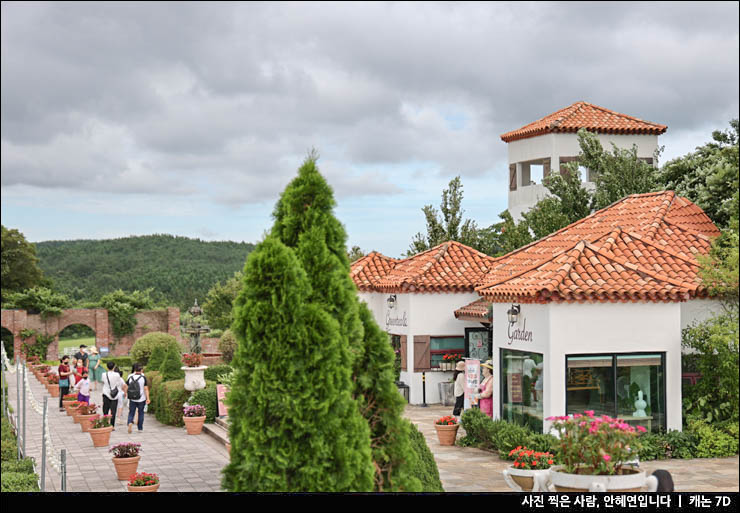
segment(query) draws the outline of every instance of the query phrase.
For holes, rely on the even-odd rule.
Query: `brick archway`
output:
[[[68,326],[75,324],[83,324],[94,330],[96,338],[96,346],[103,348],[108,348],[111,355],[126,355],[136,339],[147,333],[159,331],[175,336],[182,344],[179,328],[179,309],[175,307],[170,307],[165,310],[144,311],[136,314],[137,323],[133,334],[116,339],[112,335],[112,329],[107,309],[72,309],[64,310],[60,316],[43,319],[38,314],[29,314],[24,310],[2,310],[2,326],[12,333],[14,341],[14,355],[18,356],[23,341],[19,334],[25,329],[32,329],[47,335],[55,335],[55,341],[49,345],[47,360],[57,360],[58,354],[59,332]],[[28,342],[35,343],[35,337],[31,337]]]

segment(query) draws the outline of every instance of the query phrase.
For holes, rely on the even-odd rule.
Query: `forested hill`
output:
[[[96,301],[104,294],[120,289],[127,291],[153,289],[151,297],[159,303],[180,307],[181,311],[191,306],[196,297],[201,305],[209,289],[218,281],[223,282],[243,267],[248,253],[254,248],[254,244],[231,242],[210,242],[168,235],[152,235],[106,240],[44,241],[35,244],[40,266],[45,276],[53,281],[55,289],[78,301]]]

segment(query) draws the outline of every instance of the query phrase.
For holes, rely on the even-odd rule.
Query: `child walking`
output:
[[[91,384],[88,378],[88,371],[83,371],[81,380],[74,385],[74,389],[78,391],[78,396],[77,401],[82,402],[89,404],[90,394],[90,386]]]
[[[456,399],[453,414],[459,421],[461,413],[464,407],[465,362],[463,361],[458,361],[453,375],[454,385],[454,393]]]

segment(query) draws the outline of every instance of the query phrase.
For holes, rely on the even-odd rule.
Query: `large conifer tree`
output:
[[[332,213],[335,203],[332,190],[316,167],[317,156],[313,151],[302,165],[297,176],[286,188],[273,213],[276,220],[271,233],[289,247],[294,248],[311,284],[311,292],[307,301],[320,305],[338,321],[343,344],[350,350],[347,366],[352,369],[353,393],[358,408],[367,421],[371,432],[375,473],[375,491],[421,491],[420,481],[411,475],[409,459],[411,454],[408,431],[402,421],[403,401],[394,384],[393,364],[395,356],[386,334],[379,329],[366,306],[361,307],[356,288],[350,276],[350,264],[347,254],[345,229]]]
[[[231,462],[224,470],[224,487],[229,491],[368,491],[374,488],[369,429],[351,396],[351,372],[347,346],[340,333],[338,322],[319,304],[309,301],[311,285],[294,251],[269,235],[248,257],[244,273],[244,288],[236,299],[233,330],[240,342],[233,363],[236,374],[235,384],[229,396],[230,418]]]

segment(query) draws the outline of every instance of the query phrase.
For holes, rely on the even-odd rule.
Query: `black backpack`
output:
[[[128,386],[128,390],[127,397],[130,400],[136,401],[141,398],[141,394],[140,389],[138,384],[140,380],[132,376],[128,378],[127,382]],[[136,385],[137,386],[131,386],[132,378]],[[141,377],[140,375],[137,377]]]

